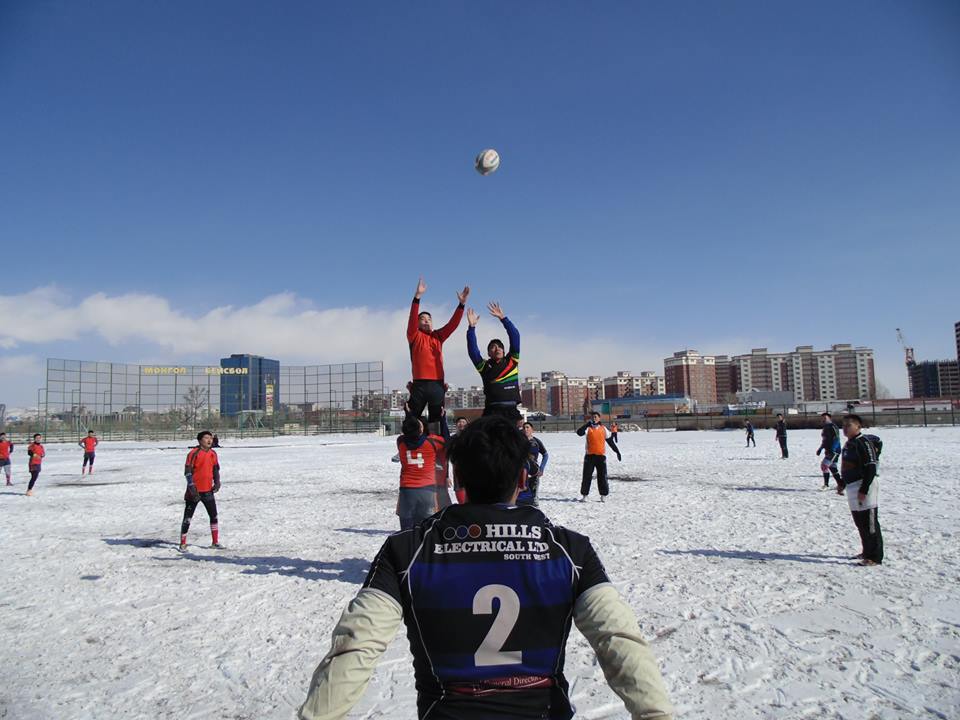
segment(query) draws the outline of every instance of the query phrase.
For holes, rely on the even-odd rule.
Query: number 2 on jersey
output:
[[[498,598],[500,607],[494,622],[474,656],[475,664],[478,667],[522,664],[522,651],[501,651],[519,617],[520,607],[520,599],[516,592],[508,586],[497,584],[492,584],[481,587],[473,598],[473,615],[493,614],[493,600]]]

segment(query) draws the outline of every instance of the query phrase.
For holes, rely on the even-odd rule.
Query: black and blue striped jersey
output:
[[[373,562],[364,587],[386,592],[400,603],[414,660],[419,718],[429,720],[476,720],[522,718],[566,720],[574,715],[563,670],[565,647],[576,599],[589,588],[610,581],[587,536],[551,524],[540,510],[527,506],[465,504],[450,506],[413,529],[389,537]]]

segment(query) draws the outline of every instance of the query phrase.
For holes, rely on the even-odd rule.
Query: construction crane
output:
[[[904,336],[900,328],[896,328],[897,339],[899,343],[903,348],[905,353],[905,364],[908,369],[912,368],[916,363],[913,348],[908,346]]]

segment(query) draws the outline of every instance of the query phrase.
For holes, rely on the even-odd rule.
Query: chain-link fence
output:
[[[22,442],[37,431],[49,442],[76,441],[92,429],[103,440],[172,440],[194,437],[199,430],[209,430],[222,437],[264,437],[280,435],[376,431],[382,427],[380,410],[367,408],[366,397],[383,391],[383,362],[298,366],[282,366],[275,361],[245,363],[242,358],[231,366],[155,366],[57,359],[47,360],[46,386],[37,392],[37,416],[7,423],[4,429],[12,440]]]

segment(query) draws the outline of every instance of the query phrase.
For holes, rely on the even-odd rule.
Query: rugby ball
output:
[[[493,149],[485,149],[478,154],[475,161],[475,169],[482,175],[489,175],[498,169],[500,162],[500,157],[497,151]]]

